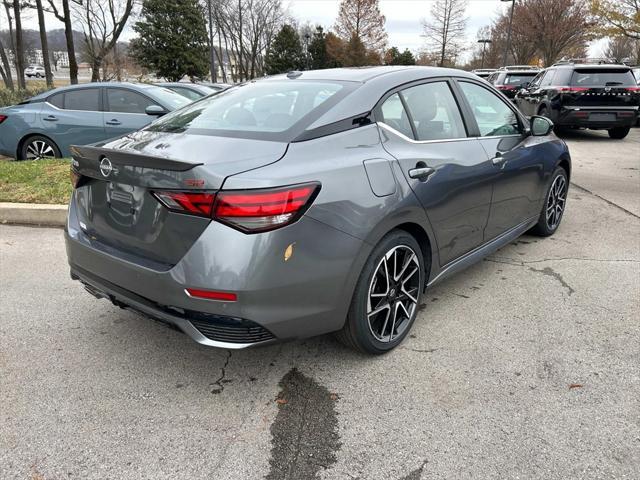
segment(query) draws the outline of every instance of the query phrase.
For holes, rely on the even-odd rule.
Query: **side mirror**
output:
[[[146,106],[145,112],[147,115],[156,116],[162,116],[169,112],[159,105],[151,105],[147,107]]]
[[[552,121],[546,117],[540,116],[532,116],[530,120],[530,131],[533,136],[545,136],[549,134],[553,131],[554,125]]]

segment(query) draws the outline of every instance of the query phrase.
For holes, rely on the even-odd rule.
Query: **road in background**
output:
[[[211,349],[193,343],[186,336],[91,297],[69,278],[61,230],[0,225],[0,479],[124,478],[255,479],[316,478],[328,479],[603,478],[637,478],[640,464],[640,283],[639,154],[640,129],[624,141],[613,141],[591,131],[567,136],[575,162],[572,181],[583,188],[572,188],[563,223],[556,235],[546,240],[526,235],[483,261],[427,291],[424,306],[409,337],[399,349],[381,357],[367,357],[347,350],[329,336],[250,350],[232,351]]]

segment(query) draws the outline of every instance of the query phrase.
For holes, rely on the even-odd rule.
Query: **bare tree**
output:
[[[446,64],[453,64],[463,48],[461,41],[465,36],[467,20],[465,14],[468,4],[468,0],[437,0],[434,4],[431,10],[432,21],[423,20],[424,35],[430,48],[435,52],[438,52],[438,66],[443,66]]]
[[[26,88],[24,73],[25,66],[24,57],[24,46],[21,13],[22,6],[19,0],[5,0],[4,4],[9,22],[9,26],[11,42],[11,49],[13,52],[14,65],[16,70],[18,88],[22,89]],[[12,26],[12,12],[13,14],[13,22],[15,22],[15,30]]]
[[[109,54],[116,44],[131,14],[135,4],[136,0],[83,0],[82,3],[75,4],[76,17],[82,26],[85,44],[85,51],[92,68],[91,82],[100,81],[100,69],[105,58]]]
[[[6,87],[11,90],[14,90],[14,86],[13,81],[10,64],[7,56],[5,50],[4,46],[0,38],[0,59],[2,63],[0,66],[0,74]]]
[[[38,17],[40,38],[41,42],[41,48],[45,73],[46,83],[48,87],[53,88],[53,78],[51,69],[47,35],[46,30],[44,13],[42,0],[35,0],[35,4]]]
[[[352,42],[354,35],[365,46],[367,50],[375,52],[382,56],[386,48],[387,40],[387,33],[385,29],[386,18],[380,12],[378,0],[342,0],[334,29],[339,37],[346,42]]]
[[[604,50],[604,55],[605,57],[614,59],[619,62],[625,60],[629,60],[635,64],[640,63],[640,39],[638,40],[624,36],[617,37],[614,37],[609,39],[607,46]]]
[[[592,38],[592,25],[589,20],[589,12],[588,5],[581,0],[527,0],[519,11],[519,22],[522,22],[523,30],[532,43],[536,46],[538,53],[546,66],[551,65],[565,54],[584,50],[587,41]]]
[[[70,0],[61,0],[60,5],[57,0],[48,0],[49,8],[47,11],[53,13],[56,18],[65,25],[65,36],[67,49],[67,53],[69,61],[69,66],[70,84],[78,84],[78,67],[75,52],[74,36],[72,21],[72,15],[71,11]],[[81,2],[83,0],[76,0]]]
[[[282,8],[281,0],[218,0],[212,11],[213,22],[217,31],[219,46],[217,53],[218,60],[222,66],[223,81],[227,81],[223,60],[227,57],[229,64],[229,73],[234,81],[243,81],[264,74],[264,60],[270,44],[286,18]]]
[[[598,30],[602,33],[614,36],[623,36],[640,41],[640,0],[591,0],[591,11],[598,21]]]

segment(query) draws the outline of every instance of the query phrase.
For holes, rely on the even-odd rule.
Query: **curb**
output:
[[[67,205],[47,204],[12,203],[0,202],[0,223],[5,224],[14,224],[44,226],[64,227],[66,223],[67,212],[68,208]]]

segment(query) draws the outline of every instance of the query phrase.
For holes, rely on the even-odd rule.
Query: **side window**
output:
[[[193,101],[200,99],[204,95],[201,95],[194,91],[186,88],[180,87],[171,87],[170,89],[179,94]]]
[[[518,134],[521,133],[518,118],[514,111],[506,105],[504,101],[491,91],[472,83],[466,82],[460,82],[461,88],[470,105],[479,128],[481,136],[498,136]]]
[[[405,89],[402,93],[414,124],[417,140],[436,140],[462,138],[466,137],[466,132],[458,106],[447,82],[433,82]]]
[[[62,109],[64,108],[64,93],[60,93],[53,95],[47,99],[47,102],[56,107]]]
[[[401,100],[399,94],[395,93],[388,98],[381,106],[382,121],[386,124],[408,137],[412,139],[414,138],[412,130],[410,125],[409,120]]]
[[[64,92],[64,109],[70,110],[93,111],[99,111],[99,96],[100,88],[91,88],[89,89],[83,89]]]
[[[131,113],[144,114],[147,107],[156,104],[146,97],[136,92],[120,88],[107,88],[107,97],[108,111],[120,113]]]
[[[545,74],[541,81],[540,86],[545,87],[553,84],[554,77],[555,75],[555,71],[553,70],[547,70]]]

